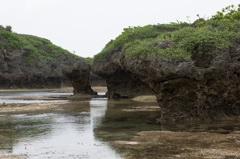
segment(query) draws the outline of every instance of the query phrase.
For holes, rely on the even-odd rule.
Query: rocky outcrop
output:
[[[79,59],[78,62],[73,65],[73,67],[64,69],[63,71],[64,75],[68,78],[72,85],[74,89],[74,94],[87,94],[96,95],[97,93],[93,91],[90,85],[90,65],[86,63],[83,59]]]
[[[90,82],[91,86],[101,86],[106,87],[107,85],[105,79],[101,78],[103,77],[98,76],[91,72],[90,73]]]
[[[96,60],[93,62],[92,71],[95,74],[105,79],[107,84],[108,91],[107,94],[108,98],[131,98],[136,96],[149,94],[153,94],[153,92],[149,89],[147,85],[133,75],[124,70],[121,65],[119,61],[121,54],[121,52],[114,52],[109,58],[101,61],[96,61]]]
[[[240,114],[240,45],[236,43],[230,50],[217,50],[214,55],[192,55],[191,59],[186,61],[167,59],[158,59],[154,60],[142,59],[128,60],[123,57],[121,59],[121,68],[135,76],[150,87],[157,96],[157,100],[161,108],[161,122],[178,121],[224,119],[236,119]]]
[[[73,64],[79,61],[79,60],[70,55],[62,54],[57,58],[57,61],[53,61],[43,60],[43,62],[40,66],[38,59],[32,60],[31,64],[28,61],[28,57],[32,54],[31,50],[26,50],[28,49],[22,50],[6,50],[1,49],[0,52],[0,89],[21,88],[59,88],[63,86],[67,86],[71,85],[67,78],[63,75],[62,70],[65,68],[71,68]]]

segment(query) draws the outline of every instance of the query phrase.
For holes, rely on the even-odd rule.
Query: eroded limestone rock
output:
[[[128,72],[139,78],[155,92],[157,99],[162,111],[161,117],[161,121],[182,121],[197,120],[220,119],[226,120],[230,119],[234,119],[238,117],[240,113],[240,46],[238,42],[229,50],[221,50],[216,51],[215,55],[193,55],[191,59],[186,61],[175,60],[167,59],[163,60],[159,59],[153,60],[143,59],[127,60],[122,57],[121,62],[122,68]]]
[[[63,72],[64,74],[69,80],[73,86],[74,90],[74,94],[87,94],[96,95],[97,93],[93,91],[90,85],[90,65],[86,63],[83,59],[81,59],[76,63],[72,66],[72,67],[64,69]]]
[[[76,59],[70,55],[61,54],[57,59],[57,61],[53,61],[43,60],[41,66],[38,60],[34,59],[30,62],[28,62],[28,57],[32,54],[31,50],[24,49],[26,50],[0,50],[0,89],[23,88],[59,88],[63,86],[69,86],[69,83],[65,76],[62,73],[62,69],[70,66],[74,63],[78,61],[78,59]]]
[[[141,95],[146,95],[153,94],[153,92],[149,89],[147,85],[143,83],[140,79],[137,78],[133,75],[124,70],[121,66],[119,59],[121,55],[121,52],[114,52],[109,58],[102,61],[94,61],[93,64],[92,69],[93,73],[99,76],[100,76],[106,80],[108,90],[107,94],[108,98],[130,98],[135,97]]]

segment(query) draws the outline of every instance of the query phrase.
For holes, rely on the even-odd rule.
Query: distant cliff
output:
[[[5,28],[0,25],[0,89],[19,88],[59,88],[63,86],[69,85],[73,84],[63,75],[63,70],[71,70],[76,63],[81,64],[78,66],[82,66],[87,77],[89,77],[90,69],[84,69],[86,68],[90,68],[89,64],[86,63],[83,58],[77,56],[51,43],[49,40],[42,38],[30,35],[24,35],[20,34],[12,33],[11,28],[9,26]],[[84,79],[86,84],[89,85],[89,79]],[[81,67],[77,69],[81,71]]]

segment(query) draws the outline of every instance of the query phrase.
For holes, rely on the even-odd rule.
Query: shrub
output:
[[[216,49],[220,49],[229,48],[232,42],[235,38],[234,39],[235,34],[233,32],[225,31],[220,31],[210,26],[206,26],[206,27],[200,29],[188,28],[183,29],[179,31],[174,32],[172,38],[173,44],[177,45],[176,46],[184,51],[192,53],[196,53],[200,55],[203,54],[214,54]]]
[[[236,39],[240,39],[240,4],[237,9],[234,5],[225,8],[220,12],[219,12],[210,19],[206,20],[198,16],[199,19],[195,21],[195,23],[190,25],[190,24],[183,22],[174,23],[168,24],[148,25],[143,27],[130,27],[123,30],[125,31],[114,40],[111,40],[99,54],[95,55],[94,60],[102,60],[108,58],[108,56],[117,51],[123,52],[127,60],[138,58],[143,58],[154,59],[158,58],[162,59],[165,58],[169,58],[185,60],[190,59],[191,54],[214,54],[217,49],[228,49]],[[168,40],[172,43],[169,47],[162,49],[155,43]]]
[[[124,50],[123,51],[125,54],[125,58],[128,60],[139,58],[144,59],[167,59],[172,58],[170,59],[186,60],[190,59],[190,53],[183,50],[184,49],[177,48],[172,45],[164,49],[159,47],[159,46],[155,43],[160,41],[155,39],[153,40],[154,39],[150,40],[136,41],[125,46]]]
[[[228,6],[222,9],[222,11],[218,11],[217,14],[212,16],[211,20],[214,20],[226,22],[230,21],[233,22],[240,20],[240,5],[239,3],[238,8],[233,5]]]
[[[88,58],[84,58],[85,62],[91,65],[92,65],[93,61],[93,58],[87,57]]]
[[[12,32],[12,27],[10,26],[2,27],[4,26],[0,25],[0,30],[4,30],[7,31]]]
[[[136,40],[140,40],[156,38],[160,36],[163,36],[165,33],[177,30],[188,25],[187,23],[173,23],[171,24],[163,24],[153,25],[149,25],[142,27],[133,27],[125,28],[121,35],[118,36],[115,40],[111,40],[104,48],[100,53],[94,56],[94,60],[96,60],[100,61],[109,57],[107,56],[113,52],[123,49],[124,46],[131,42],[133,42]]]
[[[43,64],[45,60],[50,61],[58,61],[58,59],[61,54],[65,54],[71,56],[75,58],[82,58],[75,55],[66,50],[51,43],[49,40],[42,38],[30,35],[25,35],[13,33],[11,32],[11,28],[12,27],[8,26],[5,28],[1,26],[0,27],[0,49],[17,49],[22,50],[26,49],[31,50],[28,52],[27,59],[27,64],[31,64],[33,60],[37,60],[38,62],[39,67],[43,66]]]
[[[8,31],[4,30],[0,30],[0,40],[1,46],[0,44],[0,49],[14,49],[21,48],[21,41],[18,36]]]

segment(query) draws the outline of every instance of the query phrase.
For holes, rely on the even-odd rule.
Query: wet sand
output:
[[[72,93],[73,91],[73,87],[62,87],[64,88],[49,89],[0,89],[0,92],[9,92],[24,91],[48,91],[54,92],[67,93]],[[107,92],[107,87],[103,87],[99,86],[97,87],[92,87],[93,90],[97,92]]]
[[[146,131],[137,133],[130,141],[116,141],[112,143],[113,147],[117,148],[119,152],[131,152],[125,157],[131,159],[135,159],[142,158],[140,159],[156,158],[164,158],[173,159],[178,158],[191,159],[195,158],[200,159],[198,158],[209,159],[240,158],[240,131],[234,131],[228,134],[224,134],[205,132],[183,132],[161,131]]]
[[[42,110],[53,109],[59,107],[64,104],[67,104],[68,102],[69,101],[66,101],[62,102],[56,102],[42,103],[26,104],[1,104],[0,107],[0,114],[7,113],[11,113],[26,112],[30,112]]]
[[[66,106],[69,102],[64,100],[79,98],[82,98],[87,97],[85,98],[90,98],[93,96],[89,95],[80,95],[76,96],[62,95],[61,96],[57,95],[57,96],[37,97],[17,97],[9,98],[7,99],[12,99],[17,100],[15,99],[28,100],[45,100],[47,101],[43,103],[33,103],[29,104],[23,103],[16,103],[12,104],[0,103],[0,114],[9,113],[31,112],[42,110],[54,109],[55,108],[63,106]],[[27,92],[40,91],[38,92],[45,91],[46,91],[58,93],[71,93],[73,92],[73,88],[71,87],[65,87],[67,88],[55,89],[14,89],[4,90],[0,90],[0,92],[17,92],[15,91]],[[108,88],[104,87],[93,87],[93,90],[97,92],[106,92]],[[51,102],[51,100],[59,100],[59,102]],[[46,102],[48,101],[49,99],[49,102]]]
[[[44,89],[46,88],[42,89],[0,89],[0,92],[14,92],[19,91],[23,92],[36,91],[40,91],[38,92],[45,91],[57,92],[66,93],[71,93],[73,92],[73,88],[71,87],[62,87],[64,88],[49,89]]]
[[[100,87],[92,87],[92,89],[96,92],[100,93],[107,92],[107,87],[102,87],[98,86]]]
[[[145,95],[143,96],[139,96],[132,99],[133,100],[139,102],[156,102],[157,100],[155,95]]]

